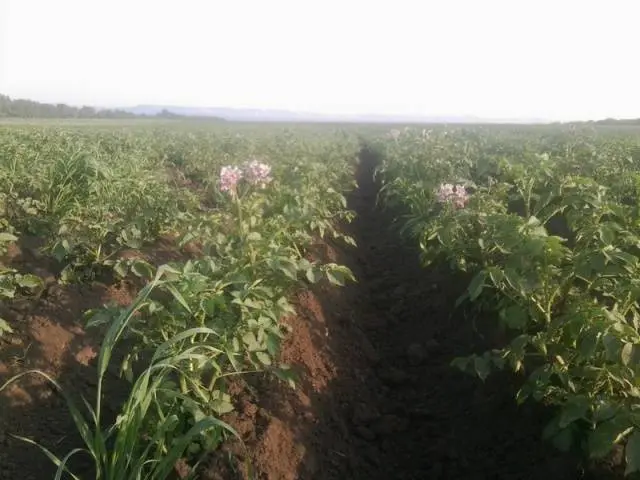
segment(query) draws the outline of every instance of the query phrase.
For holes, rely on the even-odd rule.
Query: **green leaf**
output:
[[[258,300],[254,300],[254,299],[250,297],[246,297],[242,302],[235,302],[234,300],[234,303],[239,303],[246,307],[256,309],[262,309],[264,305],[262,301]]]
[[[145,261],[141,260],[137,260],[132,263],[131,268],[132,272],[139,277],[149,279],[153,278],[154,274],[153,272],[153,268],[150,264]]]
[[[0,242],[9,242],[16,241],[19,239],[16,236],[6,232],[2,232],[1,234],[0,232]]]
[[[35,275],[30,274],[26,274],[20,276],[17,280],[18,285],[24,288],[31,288],[29,289],[41,288],[44,286],[43,282],[41,278]]]
[[[484,282],[486,277],[486,271],[480,271],[471,281],[468,287],[469,296],[472,301],[476,299],[481,293],[484,286]]]
[[[351,246],[356,247],[357,247],[357,244],[354,238],[350,236],[346,235],[343,235],[342,238],[345,243]]]
[[[505,268],[503,272],[504,276],[505,279],[511,288],[518,290],[520,287],[520,282],[518,281],[519,277],[518,273],[514,270],[510,268]]]
[[[254,333],[252,332],[246,332],[242,337],[243,342],[246,346],[248,351],[254,351],[259,349],[260,345]]]
[[[490,363],[486,358],[477,356],[474,359],[474,368],[476,373],[481,380],[485,381],[488,376],[490,372]]]
[[[266,352],[262,351],[254,352],[256,357],[262,364],[266,366],[270,366],[272,362],[270,357]]]
[[[527,324],[529,317],[528,312],[518,305],[512,305],[500,311],[500,317],[509,328],[519,330],[524,328]]]
[[[62,474],[66,473],[71,476],[74,480],[81,480],[75,474],[68,470],[66,464],[70,458],[78,453],[90,453],[85,449],[75,448],[68,453],[62,460],[47,449],[35,441],[25,437],[15,435],[11,435],[15,438],[31,445],[38,447],[43,454],[57,467],[54,480],[58,480],[62,478]]]
[[[209,416],[199,421],[184,434],[176,439],[170,449],[154,467],[153,472],[148,478],[168,478],[173,471],[176,461],[181,457],[188,446],[193,440],[214,428],[222,428],[235,436],[238,440],[242,441],[240,436],[231,426],[212,416]]]
[[[610,333],[606,333],[602,338],[608,360],[612,361],[617,360],[618,355],[621,347],[621,343],[619,339],[614,335]]]
[[[491,268],[489,271],[489,276],[494,285],[497,287],[499,286],[500,282],[502,282],[504,278],[504,274],[502,270],[498,268]]]
[[[537,335],[531,338],[531,344],[537,348],[539,352],[540,352],[544,355],[547,355],[548,350],[547,348],[546,339],[538,333]]]
[[[125,262],[119,261],[114,265],[113,269],[117,275],[123,278],[127,276],[128,270],[128,266]]]
[[[562,430],[552,438],[552,444],[561,451],[568,452],[573,442],[573,434],[571,428],[567,428]]]
[[[640,433],[636,429],[631,435],[628,440],[626,445],[625,452],[626,464],[625,475],[636,472],[640,471]]]
[[[55,243],[51,251],[53,257],[58,261],[62,261],[69,252],[69,249],[65,247],[65,243],[68,247],[68,242],[63,242],[59,242],[61,241]]]
[[[625,343],[621,350],[621,357],[622,363],[627,366],[630,362],[632,358],[633,350],[633,344],[631,343]]]
[[[456,368],[463,372],[467,372],[470,361],[470,357],[456,357],[451,361],[450,365],[455,368]]]
[[[168,280],[173,281],[178,279],[182,276],[182,272],[173,267],[168,264],[164,264],[157,268],[156,277],[159,278],[165,276]]]
[[[213,398],[210,403],[211,407],[217,414],[221,415],[232,412],[234,409],[233,404],[231,403],[229,395],[223,394],[219,390],[212,393]]]
[[[557,448],[562,451],[567,451],[570,449],[573,439],[572,428],[561,428],[559,425],[559,417],[556,417],[546,425],[543,431],[543,439],[550,441]]]
[[[340,286],[344,286],[344,279],[340,273],[335,273],[328,270],[325,272],[326,276],[330,283]]]
[[[308,281],[312,284],[314,284],[318,282],[322,277],[322,272],[318,269],[314,267],[313,267],[306,270],[305,275]]]
[[[535,216],[530,216],[528,220],[527,221],[527,225],[532,227],[539,226],[541,223],[539,219]]]
[[[281,340],[278,336],[273,333],[269,332],[268,331],[266,340],[267,350],[271,356],[276,357],[279,351]]]
[[[335,264],[329,264],[325,266],[326,268],[325,274],[330,283],[340,286],[345,286],[346,280],[355,281],[355,277],[351,271],[348,267]]]
[[[106,309],[96,309],[85,312],[85,316],[87,319],[87,328],[90,328],[109,323],[117,318],[118,314],[110,311]]]
[[[600,239],[604,244],[608,245],[612,244],[615,240],[615,232],[610,226],[606,224],[599,225],[598,231]]]
[[[13,333],[13,330],[8,323],[8,322],[1,318],[0,319],[0,336],[4,333]]]
[[[573,399],[563,407],[560,415],[559,424],[560,428],[565,428],[572,423],[580,419],[585,418],[589,407],[589,405],[585,398],[577,397]]]
[[[298,261],[298,267],[296,267],[300,270],[307,270],[311,268],[312,268],[312,264],[305,258],[300,258]]]
[[[188,304],[184,298],[180,293],[173,285],[167,284],[165,286],[167,289],[173,296],[187,312],[192,313],[192,312]]]
[[[294,263],[287,261],[281,261],[279,264],[279,270],[284,273],[287,277],[293,280],[297,280],[297,267]]]
[[[612,420],[603,422],[597,425],[595,429],[590,434],[588,440],[589,453],[592,458],[601,458],[607,455],[613,448],[615,444],[619,441],[619,437],[629,425],[618,416],[613,418]]]
[[[595,354],[597,344],[599,336],[599,332],[593,330],[586,333],[579,341],[578,346],[578,350],[583,357],[589,359]]]
[[[523,334],[518,336],[511,341],[509,345],[512,355],[516,356],[518,359],[522,359],[524,356],[526,348],[530,341],[530,335]]]
[[[285,365],[280,365],[280,367],[272,370],[275,375],[281,380],[285,382],[293,389],[295,389],[297,379],[295,374],[291,368]]]
[[[261,234],[258,232],[252,232],[247,235],[247,240],[251,242],[260,241],[262,238]]]
[[[615,416],[618,411],[617,407],[605,402],[599,405],[594,411],[593,416],[594,421],[599,423],[604,421],[611,420]]]

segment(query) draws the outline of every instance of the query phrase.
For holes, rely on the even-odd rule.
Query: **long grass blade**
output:
[[[177,461],[183,454],[186,449],[193,439],[204,432],[212,428],[220,427],[232,433],[238,440],[242,441],[238,433],[229,425],[224,422],[213,417],[208,417],[199,421],[184,435],[175,443],[168,453],[157,465],[154,470],[155,478],[166,478]]]
[[[58,457],[45,447],[34,441],[28,438],[15,435],[11,435],[15,438],[24,442],[35,446],[39,448],[52,462],[59,469],[56,473],[56,479],[60,478],[58,475],[59,472],[63,471],[71,476],[75,480],[79,480],[81,479],[67,469],[66,465],[66,461],[73,455],[80,452],[87,452],[83,449],[75,449],[65,456],[65,462],[61,461]]]

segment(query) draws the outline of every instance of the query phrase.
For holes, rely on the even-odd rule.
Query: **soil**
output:
[[[313,255],[348,265],[359,280],[342,288],[318,285],[294,292],[297,314],[286,320],[293,330],[283,345],[281,360],[298,370],[296,389],[263,375],[248,376],[232,385],[237,410],[224,417],[243,437],[243,444],[231,440],[205,460],[199,475],[205,480],[257,478],[266,480],[347,479],[592,479],[622,478],[616,458],[595,466],[576,456],[562,453],[542,441],[541,432],[550,413],[536,405],[516,406],[514,395],[519,379],[507,374],[492,376],[484,383],[449,366],[454,357],[482,351],[500,339],[489,327],[476,324],[452,306],[467,284],[442,268],[421,268],[415,246],[402,242],[391,226],[392,217],[375,207],[378,187],[372,180],[376,156],[364,150],[357,173],[359,187],[348,200],[358,218],[344,229],[356,239],[358,248],[319,242]],[[42,368],[64,384],[90,396],[94,386],[97,339],[82,330],[81,312],[111,301],[124,304],[136,293],[134,287],[125,283],[110,286],[96,282],[87,286],[60,286],[50,281],[42,296],[29,302],[11,302],[0,314],[16,327],[16,335],[0,337],[0,385],[8,376],[32,368]],[[60,454],[79,444],[63,399],[41,379],[33,377],[0,393],[0,480],[52,478],[53,468],[41,452],[12,438],[10,434],[29,436]],[[180,477],[189,469],[182,461],[175,469]],[[108,398],[115,409],[117,396],[115,392]]]
[[[95,364],[101,337],[99,332],[86,332],[83,328],[83,312],[108,304],[129,305],[136,296],[136,286],[125,281],[108,284],[100,282],[65,285],[57,283],[61,265],[38,253],[37,242],[27,237],[25,242],[13,246],[2,261],[19,271],[34,273],[44,280],[44,289],[33,296],[17,298],[3,303],[0,309],[0,316],[8,321],[15,333],[0,337],[0,386],[12,376],[35,369],[45,372],[76,398],[81,395],[94,404],[97,374]],[[22,436],[34,440],[57,454],[65,454],[74,448],[82,445],[64,398],[43,376],[29,374],[0,393],[0,479],[15,479],[36,480],[53,477],[55,470],[51,463],[37,447],[28,445],[13,436]],[[122,382],[115,373],[107,373],[106,383],[105,416],[113,418],[122,399]],[[89,465],[86,457],[71,463],[76,471],[84,471]]]
[[[133,296],[126,283],[112,286],[96,283],[92,285],[61,286],[56,284],[50,285],[38,300],[11,304],[3,315],[17,332],[0,340],[0,385],[12,375],[38,368],[56,379],[63,388],[85,395],[91,401],[94,397],[96,376],[95,361],[99,340],[84,331],[81,325],[83,311],[112,302],[124,305],[132,301]],[[80,444],[64,398],[41,376],[29,375],[0,393],[0,479],[40,479],[53,477],[53,469],[48,459],[35,447],[27,445],[10,435],[18,435],[31,438],[57,453],[67,452]],[[116,406],[115,395],[109,395],[107,406]],[[112,382],[119,383],[114,375]]]
[[[201,478],[212,479],[253,478],[268,480],[321,479],[421,479],[556,479],[561,480],[622,478],[620,450],[602,463],[587,462],[577,455],[560,452],[542,440],[542,430],[552,414],[539,405],[527,404],[518,407],[513,397],[522,379],[506,373],[493,375],[484,383],[449,366],[454,357],[482,352],[503,340],[501,332],[491,330],[491,322],[474,321],[452,307],[469,281],[453,276],[447,268],[421,268],[416,247],[401,240],[392,226],[393,217],[375,206],[379,186],[372,181],[376,156],[364,150],[357,173],[359,188],[350,196],[349,205],[357,214],[356,220],[345,229],[357,240],[358,248],[324,244],[318,256],[350,266],[359,281],[342,288],[315,286],[297,293],[297,316],[288,320],[294,331],[283,346],[282,361],[298,366],[301,378],[295,391],[275,381],[250,379],[233,414],[225,418],[240,431],[246,448],[231,442],[212,458]]]

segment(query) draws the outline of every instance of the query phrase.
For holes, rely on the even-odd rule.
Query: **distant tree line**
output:
[[[640,119],[620,119],[608,118],[601,120],[593,122],[600,125],[640,125]]]
[[[135,114],[121,110],[96,109],[92,107],[84,106],[79,108],[70,106],[65,104],[49,104],[23,99],[12,99],[8,96],[0,94],[0,117],[37,118],[136,118]]]
[[[632,119],[627,119],[605,118],[607,119],[595,120],[569,122],[570,125],[601,125],[624,126],[636,126],[640,125],[640,118]]]
[[[111,118],[115,119],[138,118],[187,118],[180,115],[172,113],[165,109],[153,116],[149,115],[137,115],[133,113],[118,109],[97,109],[93,107],[85,106],[79,108],[63,104],[49,104],[23,99],[12,99],[8,96],[0,94],[0,118],[4,117],[21,118],[73,118],[90,119]]]

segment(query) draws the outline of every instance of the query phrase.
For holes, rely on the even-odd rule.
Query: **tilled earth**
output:
[[[574,454],[561,453],[542,440],[542,430],[551,414],[538,404],[517,406],[514,396],[521,379],[507,373],[494,374],[484,383],[449,366],[455,357],[483,351],[505,339],[490,328],[491,319],[474,321],[453,306],[469,281],[453,277],[448,269],[422,269],[416,247],[402,242],[392,226],[392,218],[375,206],[379,187],[373,182],[374,154],[363,152],[357,174],[359,187],[350,197],[350,206],[358,215],[348,229],[358,242],[358,248],[325,245],[318,255],[350,266],[359,281],[341,289],[316,287],[298,294],[298,316],[289,320],[295,329],[284,347],[283,360],[299,366],[302,380],[295,392],[265,381],[244,397],[238,413],[229,420],[240,428],[250,451],[246,454],[236,447],[235,454],[250,461],[257,479],[416,479],[504,479],[558,480],[623,478],[619,469],[620,455],[595,465]],[[218,465],[208,471],[211,478],[222,478]]]
[[[517,406],[513,398],[519,379],[507,374],[493,375],[484,383],[449,366],[454,357],[482,351],[501,339],[497,334],[452,307],[466,285],[465,280],[453,277],[446,269],[422,269],[415,248],[402,242],[392,228],[390,216],[376,208],[377,185],[373,181],[374,156],[364,150],[357,174],[359,188],[348,199],[358,218],[346,228],[359,244],[357,248],[319,243],[315,256],[349,265],[359,281],[342,288],[318,286],[296,292],[297,315],[287,320],[294,330],[283,345],[282,360],[299,370],[299,382],[295,390],[262,376],[249,377],[233,385],[237,410],[224,418],[241,434],[244,444],[230,442],[206,460],[200,473],[203,479],[256,478],[270,480],[319,479],[417,479],[507,479],[558,480],[621,478],[618,457],[597,465],[582,461],[577,455],[563,454],[541,440],[541,431],[550,414],[538,405]],[[79,322],[82,310],[113,300],[126,303],[133,294],[123,287],[94,286],[88,291],[50,287],[51,294],[24,312],[12,312],[21,328],[16,345],[0,347],[0,383],[21,361],[23,368],[44,368],[65,384],[90,390],[94,372],[95,342],[85,336]],[[25,387],[0,394],[0,480],[52,478],[45,458],[33,447],[25,446],[9,436],[10,432],[31,436],[57,451],[69,449],[77,440],[63,402],[41,381],[32,381]]]

